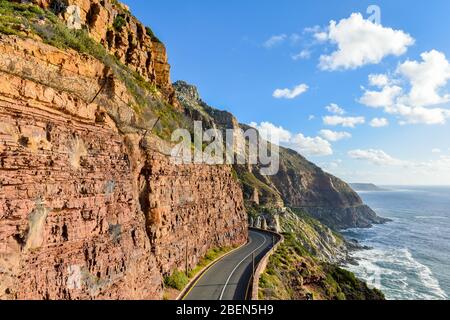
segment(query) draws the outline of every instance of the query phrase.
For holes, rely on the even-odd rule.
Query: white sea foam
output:
[[[358,259],[359,266],[349,265],[345,267],[355,273],[361,278],[368,282],[369,286],[376,287],[384,292],[388,299],[447,299],[447,296],[440,286],[439,282],[434,276],[430,268],[416,260],[408,249],[398,249],[394,248],[384,249],[377,248],[369,250],[359,251],[354,254],[354,258]]]
[[[443,219],[447,220],[450,218],[443,216],[415,216],[416,219],[424,219],[428,220],[433,219],[437,219],[441,220]]]

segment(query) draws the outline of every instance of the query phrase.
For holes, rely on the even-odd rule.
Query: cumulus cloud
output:
[[[450,102],[450,94],[442,92],[450,79],[450,64],[444,54],[435,50],[420,54],[422,61],[407,61],[399,65],[395,74],[399,78],[393,79],[385,75],[373,75],[369,76],[369,85],[378,87],[378,90],[372,90],[364,89],[364,93],[359,102],[367,106],[375,108],[383,108],[386,113],[397,115],[400,119],[400,124],[445,124],[450,115],[450,110],[441,106]],[[402,80],[406,82],[409,88],[403,88],[398,85]]]
[[[394,30],[364,19],[360,13],[353,13],[349,18],[343,19],[337,23],[335,20],[330,22],[327,32],[320,31],[314,34],[317,41],[326,41],[337,46],[337,50],[329,55],[321,55],[319,67],[323,70],[332,71],[342,69],[354,69],[369,64],[377,64],[381,62],[383,58],[390,55],[397,56],[403,55],[407,51],[408,47],[414,44],[415,40],[408,34],[400,30]]]
[[[293,99],[299,96],[308,91],[309,87],[309,86],[305,84],[301,84],[291,89],[276,89],[273,94],[273,97],[279,99]]]
[[[432,148],[432,153],[437,154],[438,154],[442,152],[442,150],[438,148],[434,148],[433,150]]]
[[[299,133],[292,137],[290,142],[286,144],[286,146],[304,155],[311,156],[325,156],[332,155],[333,151],[330,143],[320,137],[307,137],[300,133]]]
[[[337,126],[341,125],[341,126],[350,128],[354,128],[359,124],[364,124],[365,122],[365,118],[363,117],[352,117],[332,116],[326,116],[322,118],[325,125],[333,126]]]
[[[383,166],[404,166],[409,164],[404,161],[395,158],[389,155],[382,150],[377,150],[373,149],[365,150],[358,149],[347,152],[350,158],[360,160],[364,160],[376,165]]]
[[[369,77],[369,81],[370,85],[378,87],[384,87],[391,83],[389,77],[385,74],[370,74]]]
[[[264,42],[263,46],[268,49],[272,48],[283,43],[289,37],[285,34],[281,34],[279,35],[274,35]]]
[[[389,121],[385,118],[375,118],[371,120],[370,125],[371,127],[378,128],[385,127],[389,125]]]
[[[365,90],[364,95],[360,98],[359,102],[367,106],[375,108],[381,108],[393,105],[396,99],[396,98],[400,96],[402,92],[402,88],[398,86],[392,86],[386,85],[381,91],[377,91]]]
[[[258,124],[255,122],[250,122],[250,126],[258,130],[262,138],[268,141],[275,143],[286,143],[290,141],[292,137],[291,133],[280,126],[280,128],[269,122],[262,122]]]
[[[276,143],[278,143],[283,146],[294,150],[305,156],[327,156],[333,154],[332,146],[328,141],[319,137],[308,137],[300,133],[294,134],[280,126],[277,126],[268,122],[263,122],[259,124],[253,122],[249,124],[258,130],[262,137],[267,140]]]
[[[352,137],[352,136],[350,133],[346,132],[339,132],[328,130],[322,130],[321,129],[320,134],[325,140],[333,142],[339,141],[344,139],[348,139]]]
[[[345,114],[345,110],[336,104],[334,103],[332,103],[328,106],[326,106],[326,110],[331,113],[333,113],[339,115],[343,115]]]
[[[420,54],[423,61],[406,61],[398,67],[398,73],[406,78],[411,83],[411,89],[408,95],[402,98],[402,103],[419,107],[435,105],[449,102],[450,98],[449,94],[440,95],[439,90],[445,86],[450,79],[450,64],[443,53],[434,50]]]

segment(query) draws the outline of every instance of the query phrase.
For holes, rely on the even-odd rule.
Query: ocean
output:
[[[362,279],[367,281],[370,286],[380,288],[385,294],[387,299],[394,300],[448,300],[450,296],[450,187],[390,187],[383,187],[388,191],[374,192],[359,192],[362,198],[378,215],[394,220],[386,224],[375,226],[369,229],[349,229],[342,233],[349,239],[356,239],[363,245],[371,248],[367,250],[357,251],[351,255],[358,261],[358,265],[349,264],[344,267],[353,272]]]

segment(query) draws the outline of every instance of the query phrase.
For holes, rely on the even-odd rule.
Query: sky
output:
[[[161,1],[124,0],[134,15],[151,28],[167,47],[173,81],[184,80],[197,86],[204,101],[214,107],[232,112],[241,122],[255,126],[263,133],[269,130],[280,139],[280,143],[297,151],[327,171],[349,182],[364,182],[385,185],[450,185],[450,41],[448,41],[450,4],[449,0],[417,1],[379,1],[373,2],[357,0],[329,1],[322,0],[308,1],[227,0]]]

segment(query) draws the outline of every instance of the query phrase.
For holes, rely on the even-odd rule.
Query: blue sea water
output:
[[[343,232],[347,238],[357,240],[362,244],[372,249],[353,252],[353,257],[358,260],[358,265],[346,265],[345,268],[353,272],[373,286],[382,290],[388,299],[411,300],[433,299],[448,300],[450,296],[450,187],[385,187],[389,191],[375,192],[361,192],[360,194],[364,201],[381,216],[394,220],[384,225],[378,225],[368,229],[351,229]]]

